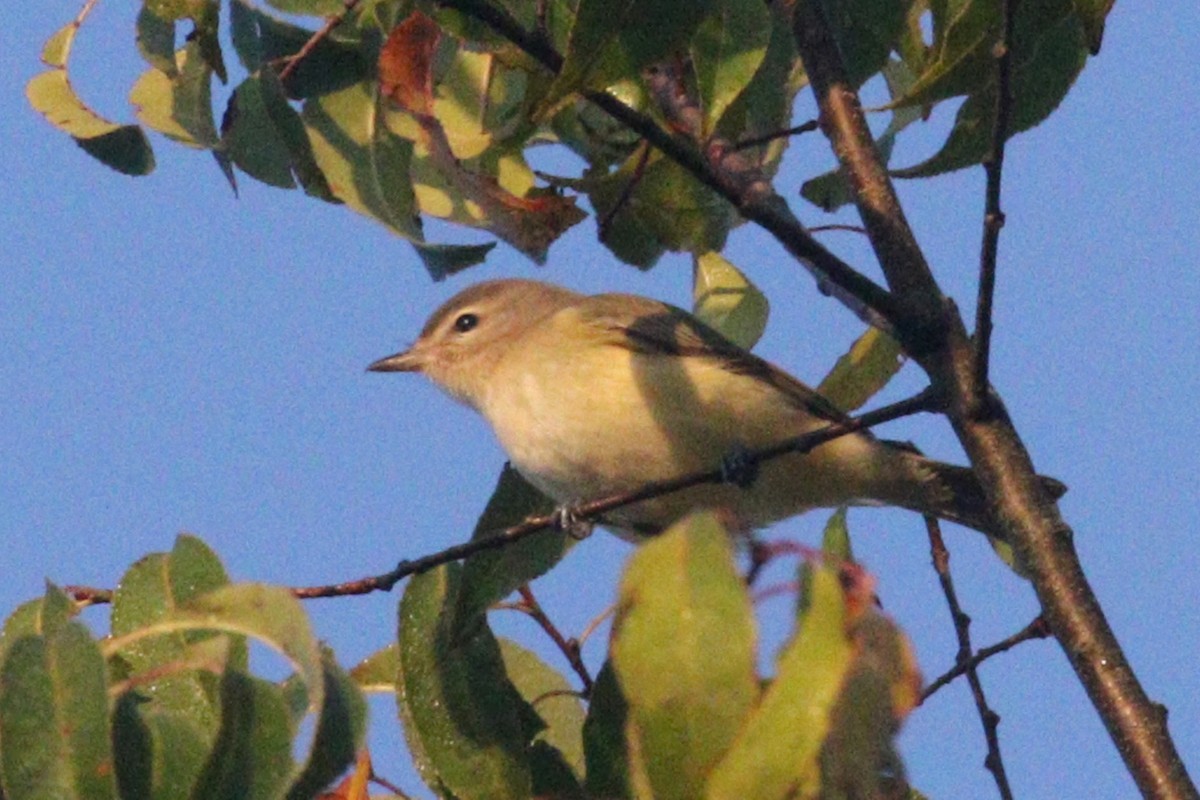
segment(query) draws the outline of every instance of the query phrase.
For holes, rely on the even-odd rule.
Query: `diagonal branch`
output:
[[[976,666],[972,661],[972,648],[969,631],[971,619],[962,609],[949,569],[949,552],[944,543],[938,521],[928,515],[925,519],[929,538],[932,560],[951,614],[958,642],[956,664],[966,674],[974,702],[983,727],[988,751],[984,764],[991,773],[1003,800],[1012,800],[1013,796],[1001,755],[998,731],[999,715],[989,707]],[[922,693],[922,700],[928,695]]]
[[[612,95],[598,91],[584,91],[584,97],[686,169],[698,180],[734,206],[742,216],[768,231],[798,260],[815,275],[822,291],[835,297],[866,322],[889,331],[894,327],[898,309],[887,291],[828,250],[813,237],[766,181],[746,180],[737,170],[725,168],[725,160],[737,157],[736,145],[731,143],[727,148],[711,147],[702,152],[689,140],[666,131],[653,118],[626,105]],[[551,72],[558,73],[564,59],[540,34],[526,30],[506,11],[484,0],[438,0],[439,4],[480,20],[523,50]]]
[[[793,20],[796,42],[819,103],[823,125],[855,195],[859,210],[903,315],[896,333],[950,403],[946,413],[976,472],[991,507],[1036,589],[1045,617],[1144,796],[1160,798],[1198,798],[1167,729],[1165,710],[1146,695],[1106,620],[1073,547],[1071,531],[1062,520],[1053,501],[1039,485],[1029,455],[995,391],[976,392],[977,358],[961,317],[939,290],[906,222],[861,111],[856,92],[845,78],[845,70],[819,1],[799,0]]]
[[[392,570],[383,574],[332,585],[294,588],[292,594],[302,599],[309,599],[366,594],[378,591],[389,591],[401,580],[451,562],[463,560],[479,552],[505,547],[539,532],[561,527],[563,516],[559,511],[529,518],[518,524],[499,531],[491,536],[478,538],[413,560],[403,560]],[[820,445],[845,435],[896,419],[934,409],[937,404],[936,396],[927,390],[912,397],[840,422],[780,442],[775,445],[745,453],[745,458],[754,464],[768,461],[793,452],[807,452]],[[635,490],[589,501],[570,508],[572,520],[579,522],[600,520],[607,513],[639,502],[705,484],[728,483],[728,471],[720,467],[667,480],[647,483]]]

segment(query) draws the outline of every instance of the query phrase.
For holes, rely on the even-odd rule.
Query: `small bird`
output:
[[[685,310],[647,298],[624,294],[587,295],[533,280],[496,280],[469,286],[435,311],[410,349],[370,364],[371,372],[420,372],[454,398],[477,410],[488,421],[516,469],[532,484],[564,507],[641,487],[646,483],[716,468],[733,454],[749,452],[848,418],[810,387],[733,343]],[[823,443],[806,454],[794,453],[763,463],[749,486],[705,485],[644,501],[609,513],[599,522],[625,538],[636,539],[656,533],[695,508],[721,509],[746,528],[760,528],[813,508],[858,504],[893,505],[952,521],[989,533],[993,527],[981,488],[971,470],[932,460],[863,431]]]

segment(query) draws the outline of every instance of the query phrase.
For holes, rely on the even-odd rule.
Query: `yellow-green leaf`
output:
[[[740,346],[748,350],[755,345],[765,330],[769,309],[768,299],[744,274],[717,252],[709,252],[693,257],[693,313],[700,319]]]

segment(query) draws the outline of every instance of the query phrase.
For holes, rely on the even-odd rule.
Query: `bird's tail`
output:
[[[901,504],[910,509],[924,514],[928,514],[978,530],[995,539],[1004,539],[990,513],[982,487],[971,469],[932,460],[913,453],[911,457],[919,460],[918,470],[930,476],[921,482],[925,489],[920,498],[913,498],[914,502]],[[1066,485],[1054,478],[1039,476],[1043,488],[1055,501],[1067,491]]]

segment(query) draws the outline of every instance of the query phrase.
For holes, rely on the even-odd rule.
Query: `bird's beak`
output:
[[[367,367],[367,371],[382,372],[419,372],[422,368],[422,360],[418,353],[414,352],[414,348],[378,360],[372,363]]]

